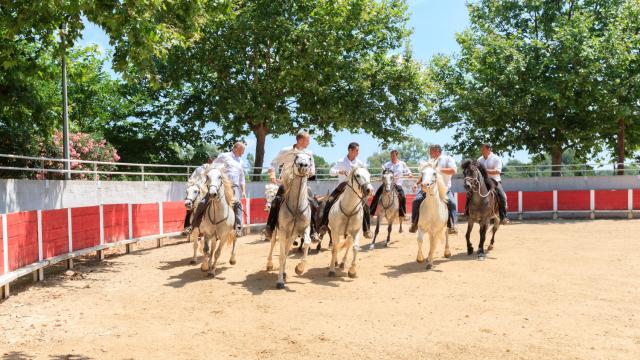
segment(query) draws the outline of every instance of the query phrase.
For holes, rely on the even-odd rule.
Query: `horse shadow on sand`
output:
[[[381,274],[390,278],[397,278],[401,276],[415,273],[428,272],[434,272],[439,273],[443,271],[437,265],[449,263],[450,262],[457,262],[461,261],[468,262],[474,261],[477,262],[478,260],[476,253],[469,255],[465,252],[461,252],[452,255],[450,258],[438,257],[433,260],[434,269],[426,270],[426,258],[424,263],[418,263],[417,261],[413,260],[400,265],[388,265],[385,267],[389,270]],[[494,260],[497,258],[489,256],[490,252],[486,252],[485,260]]]
[[[168,277],[169,282],[164,286],[169,286],[175,288],[180,288],[184,287],[187,283],[193,283],[202,281],[223,280],[226,278],[220,275],[230,268],[229,266],[220,266],[216,267],[216,273],[215,277],[210,276],[207,272],[201,271],[199,263],[198,265],[191,265],[194,267],[179,274]]]

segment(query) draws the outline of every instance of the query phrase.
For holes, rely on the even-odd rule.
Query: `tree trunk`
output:
[[[618,171],[617,172],[618,175],[624,175],[625,148],[625,124],[624,119],[620,118],[618,122],[618,128],[617,151],[617,167]]]
[[[561,167],[562,153],[563,153],[562,149],[558,148],[552,150],[551,155],[552,167],[551,176],[556,177],[562,176],[561,175]]]
[[[254,167],[253,172],[252,181],[260,181],[261,174],[262,168],[264,162],[265,148],[266,137],[267,133],[267,129],[263,121],[262,122],[253,127],[253,131],[256,137],[255,160],[253,165]]]

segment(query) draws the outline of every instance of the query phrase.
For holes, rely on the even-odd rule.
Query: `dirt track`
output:
[[[255,236],[244,237],[238,249],[238,264],[228,266],[228,248],[223,253],[222,273],[215,279],[208,278],[195,266],[189,265],[191,246],[185,243],[137,251],[133,255],[109,256],[103,263],[84,259],[71,277],[62,270],[49,269],[45,283],[12,286],[12,297],[0,304],[0,356],[5,359],[55,358],[59,359],[110,358],[249,359],[358,358],[459,359],[640,359],[640,257],[638,253],[640,220],[524,223],[501,227],[494,249],[483,263],[466,255],[463,234],[451,240],[453,256],[449,261],[442,258],[443,246],[438,249],[435,269],[426,273],[423,264],[415,263],[416,243],[413,234],[394,234],[391,247],[362,252],[357,279],[349,279],[344,271],[336,278],[326,277],[330,252],[311,255],[307,272],[302,277],[294,276],[295,259],[289,261],[287,290],[275,290],[276,273],[265,272],[267,245]]]

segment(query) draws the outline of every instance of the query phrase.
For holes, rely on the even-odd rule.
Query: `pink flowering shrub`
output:
[[[89,163],[82,163],[74,160],[82,160],[108,162],[112,163],[121,160],[116,149],[104,139],[96,139],[90,134],[78,132],[69,134],[69,153],[71,161],[70,166],[70,170],[77,170],[94,171],[94,165]],[[56,131],[51,139],[44,141],[39,144],[41,149],[40,153],[42,157],[63,159],[63,136],[61,131]],[[44,168],[51,169],[64,169],[63,162],[45,161]],[[98,171],[114,171],[117,166],[109,164],[98,164]],[[80,179],[94,178],[93,174],[83,174],[74,173],[71,178]],[[64,178],[63,173],[47,173],[46,177],[51,178]],[[45,174],[39,172],[36,178],[41,179],[45,178]]]

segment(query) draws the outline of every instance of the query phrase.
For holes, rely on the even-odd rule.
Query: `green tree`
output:
[[[231,17],[208,17],[201,27],[202,36],[186,46],[172,48],[166,62],[159,65],[159,82],[168,85],[156,94],[157,106],[176,110],[167,114],[176,120],[175,126],[188,129],[195,129],[207,139],[223,143],[252,132],[257,138],[254,167],[263,166],[266,135],[292,134],[303,128],[310,130],[320,143],[328,143],[336,130],[364,130],[385,141],[404,138],[403,129],[422,118],[425,110],[425,84],[420,65],[414,61],[408,46],[407,7],[403,0],[351,0],[338,2],[326,0],[259,0],[243,1],[230,1],[234,11]],[[220,131],[203,131],[210,124],[215,125]]]
[[[497,151],[511,153],[525,148],[537,159],[542,159],[545,154],[550,154],[553,167],[553,175],[559,176],[562,153],[568,149],[573,149],[577,158],[583,161],[588,155],[601,151],[602,143],[598,141],[600,123],[598,101],[603,54],[597,53],[609,24],[611,12],[619,6],[622,1],[542,1],[538,0],[508,1],[484,0],[468,4],[471,26],[456,37],[462,52],[456,57],[435,56],[430,67],[430,75],[434,82],[433,101],[437,104],[428,125],[439,129],[456,127],[453,148],[459,153],[469,153],[482,142],[491,142]]]

